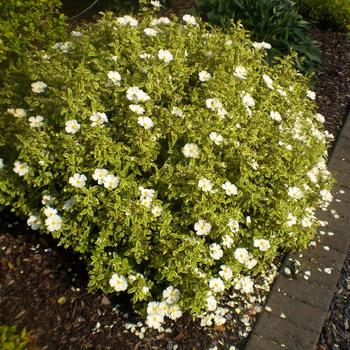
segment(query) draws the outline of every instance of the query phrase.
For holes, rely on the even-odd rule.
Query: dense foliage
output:
[[[350,30],[350,0],[297,0],[296,2],[300,9],[303,14],[313,20],[325,26],[330,28]]]
[[[214,24],[225,26],[229,25],[231,20],[240,21],[246,29],[250,30],[253,39],[257,41],[266,41],[272,45],[272,49],[269,53],[270,60],[276,56],[280,56],[286,54],[291,50],[295,50],[298,54],[296,61],[298,69],[314,70],[320,65],[320,53],[315,43],[308,34],[309,24],[302,18],[294,4],[291,0],[196,0],[196,4],[197,12],[205,19]]]
[[[144,17],[141,21],[128,16],[115,18],[107,13],[99,22],[84,29],[74,31],[69,41],[57,43],[47,51],[35,51],[22,66],[8,74],[0,93],[0,126],[2,133],[0,144],[0,205],[9,206],[18,213],[27,215],[30,228],[52,235],[64,246],[72,248],[86,260],[90,276],[89,288],[130,293],[137,309],[148,314],[147,323],[158,329],[166,315],[175,320],[185,309],[194,313],[215,309],[217,301],[226,289],[233,285],[243,293],[252,293],[255,287],[249,276],[262,272],[278,251],[303,248],[315,232],[317,221],[314,215],[316,205],[326,206],[331,199],[329,190],[331,179],[325,165],[327,133],[323,131],[323,117],[316,113],[313,92],[308,89],[308,81],[294,69],[292,56],[271,67],[264,60],[270,47],[266,42],[251,42],[246,32],[238,26],[232,26],[224,33],[215,29],[209,31],[192,16],[185,15],[181,21]]]
[[[0,349],[3,350],[25,350],[27,349],[28,341],[26,330],[24,329],[19,333],[16,326],[0,325]]]
[[[40,48],[51,42],[63,39],[66,30],[65,17],[59,13],[61,4],[59,0],[8,0],[4,1],[0,1],[0,71],[5,70],[10,63],[16,60],[23,55],[26,50]]]

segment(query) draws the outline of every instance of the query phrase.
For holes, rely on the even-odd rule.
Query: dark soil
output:
[[[177,343],[180,349],[206,349],[213,344],[222,341],[227,349],[229,344],[234,344],[242,350],[244,344],[238,342],[238,338],[231,330],[221,326],[211,333],[200,327],[198,322],[194,322],[188,317],[184,317],[174,326],[170,334],[147,333],[143,340],[125,331],[124,325],[126,316],[135,323],[138,319],[131,311],[119,305],[127,305],[126,299],[105,296],[101,293],[89,294],[86,287],[87,277],[83,264],[71,253],[55,247],[55,242],[47,237],[27,229],[25,223],[3,211],[0,215],[0,324],[17,324],[21,327],[25,327],[31,332],[32,338],[31,349],[63,350],[106,349],[171,349],[170,344]],[[350,102],[350,40],[342,33],[314,30],[313,35],[320,43],[323,53],[324,68],[320,75],[317,89],[319,112],[325,116],[327,130],[337,135],[341,129]],[[320,340],[321,344],[328,344],[323,349],[336,349],[335,344],[339,344],[339,349],[349,349],[349,322],[350,311],[349,296],[350,254],[331,309],[331,313]],[[340,347],[346,343],[348,347]]]

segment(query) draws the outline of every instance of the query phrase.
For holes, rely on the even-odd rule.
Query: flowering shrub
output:
[[[0,128],[4,131],[0,147],[0,202],[27,216],[30,228],[53,235],[64,247],[71,247],[87,261],[90,278],[89,287],[107,292],[128,292],[139,311],[146,313],[148,326],[159,328],[166,316],[176,320],[185,309],[193,313],[215,309],[219,298],[230,285],[244,293],[253,293],[254,286],[250,276],[260,273],[279,251],[303,248],[313,235],[317,224],[315,209],[317,205],[325,206],[332,199],[329,191],[331,180],[325,161],[328,134],[323,131],[323,117],[315,112],[315,94],[307,88],[307,80],[294,70],[291,56],[283,59],[280,64],[269,68],[264,58],[269,47],[266,43],[252,43],[243,29],[233,26],[227,34],[214,30],[209,32],[194,17],[186,15],[179,21],[164,18],[139,20],[128,16],[116,18],[107,13],[99,22],[73,34],[70,41],[56,44],[47,51],[36,52],[20,71],[8,76],[1,91],[2,106]]]

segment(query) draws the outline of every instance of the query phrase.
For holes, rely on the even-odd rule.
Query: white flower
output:
[[[224,139],[222,135],[216,132],[210,132],[209,137],[216,145],[220,145],[223,141],[224,143]]]
[[[301,220],[301,224],[304,228],[308,228],[312,226],[313,224],[313,222],[311,218],[309,217],[305,217]]]
[[[15,161],[13,171],[19,175],[19,176],[23,176],[27,174],[28,173],[30,169],[26,162]]]
[[[324,189],[320,191],[320,195],[323,201],[326,202],[331,202],[333,200],[333,196],[331,192],[328,190]]]
[[[241,264],[245,264],[248,263],[249,259],[249,255],[248,251],[244,248],[237,248],[234,253],[234,255],[235,259],[239,261]]]
[[[242,80],[246,79],[247,73],[247,69],[242,66],[237,66],[234,71],[233,75],[239,79]]]
[[[211,192],[213,187],[213,186],[212,182],[208,179],[204,178],[201,178],[198,182],[198,188],[205,192]]]
[[[223,246],[227,248],[231,248],[233,244],[234,241],[232,237],[231,236],[226,234],[227,235],[224,235],[222,239],[222,244],[221,242],[222,246]]]
[[[263,252],[267,251],[271,247],[269,241],[265,239],[254,239],[254,247],[258,248],[259,250]]]
[[[180,296],[180,291],[172,286],[169,286],[163,291],[162,296],[166,303],[170,304],[174,304],[179,300]]]
[[[99,112],[94,112],[90,118],[92,128],[93,127],[102,126],[103,124],[108,122],[108,118],[106,114],[104,113]]]
[[[139,189],[141,193],[141,197],[152,197],[153,199],[155,192],[156,191],[152,189],[148,189],[141,186],[139,186],[138,189]]]
[[[110,286],[116,291],[118,292],[120,291],[124,291],[127,289],[128,285],[127,279],[123,276],[121,276],[116,273],[114,274],[113,274],[109,281]]]
[[[274,120],[278,122],[281,122],[282,120],[281,116],[279,112],[271,111],[270,113],[270,117]]]
[[[263,42],[253,42],[253,47],[256,49],[271,49],[271,45],[269,43]]]
[[[185,14],[182,18],[184,22],[187,22],[185,23],[191,25],[195,26],[198,25],[198,24],[195,17],[191,15]]]
[[[211,110],[216,111],[222,108],[222,104],[219,99],[215,98],[210,98],[206,100],[206,107]]]
[[[98,182],[99,185],[102,185],[103,183],[103,179],[108,175],[108,171],[106,169],[102,169],[96,168],[92,176],[93,179]]]
[[[62,209],[64,210],[68,210],[72,208],[75,204],[76,203],[74,198],[70,198],[72,199],[69,199],[65,201]]]
[[[198,158],[200,153],[200,150],[197,144],[193,143],[188,143],[183,147],[182,151],[185,157],[188,158]]]
[[[173,107],[171,111],[171,114],[180,118],[183,118],[184,115],[182,110],[181,109],[177,107]]]
[[[84,35],[79,31],[71,31],[71,36],[76,37],[80,37]]]
[[[292,198],[298,200],[302,198],[303,196],[303,192],[299,189],[301,188],[295,187],[289,187],[288,190],[288,195]]]
[[[199,71],[198,77],[199,75],[199,80],[202,82],[206,82],[210,80],[211,78],[211,74],[209,72],[205,71],[201,71],[200,73]]]
[[[162,215],[162,213],[163,209],[159,206],[153,206],[151,210],[151,213],[155,216],[153,217],[158,217]]]
[[[45,207],[43,211],[44,211],[44,214],[47,218],[52,216],[56,216],[57,214],[57,209],[53,208],[49,206],[47,207]]]
[[[139,186],[139,189],[141,193],[140,197],[141,205],[142,205],[149,208],[151,205],[154,195],[155,191],[152,189],[148,189],[141,186]]]
[[[221,259],[223,255],[223,251],[220,245],[216,243],[214,243],[209,246],[209,252],[211,257],[215,260],[219,260]]]
[[[219,271],[219,275],[225,280],[231,280],[233,276],[233,275],[232,271],[230,267],[226,265],[221,265],[220,268],[221,266],[221,271]]]
[[[158,329],[158,330],[160,329],[163,322],[164,322],[164,318],[163,316],[159,314],[153,313],[154,314],[149,314],[146,319],[146,325],[151,328]]]
[[[132,105],[129,105],[129,109],[133,112],[139,115],[140,115],[144,114],[145,110],[141,105],[134,104],[130,104]]]
[[[146,28],[142,31],[148,36],[154,37],[157,36],[158,32],[158,31],[152,28]]]
[[[322,114],[318,113],[315,115],[315,119],[321,123],[324,123],[325,122],[325,118]]]
[[[251,269],[256,266],[257,262],[257,261],[256,259],[252,259],[247,262],[246,263],[246,267],[249,269]]]
[[[207,307],[208,311],[214,311],[217,307],[217,302],[214,296],[210,295],[207,298],[206,303],[207,301]]]
[[[58,215],[52,215],[48,217],[47,217],[45,221],[45,224],[48,231],[53,232],[61,229],[62,225],[62,218]]]
[[[108,189],[114,189],[118,187],[119,183],[119,177],[116,176],[111,174],[107,174],[103,179],[103,186]]]
[[[235,289],[239,289],[242,293],[250,294],[254,292],[253,286],[254,288],[254,283],[250,277],[248,276],[244,277],[242,277],[235,286]]]
[[[159,17],[161,18],[153,19],[150,24],[151,26],[162,25],[170,25],[171,23],[170,19],[166,17]]]
[[[160,1],[156,0],[151,0],[150,3],[153,7],[158,8],[162,7],[161,6],[161,5]]]
[[[68,53],[70,49],[71,49],[73,45],[72,42],[68,41],[64,42],[57,42],[54,46],[53,44],[53,49],[59,49],[64,53]]]
[[[215,293],[219,293],[224,291],[225,287],[223,282],[221,278],[211,278],[209,281],[209,288]]]
[[[142,89],[141,89],[137,87],[129,87],[127,91],[127,99],[134,102],[134,103],[145,102],[151,99],[150,98]]]
[[[194,226],[194,231],[195,229],[196,233],[198,236],[207,235],[210,233],[212,226],[212,225],[204,220],[199,220]]]
[[[139,117],[138,120],[138,124],[142,126],[143,127],[147,130],[153,127],[154,125],[154,124],[151,118],[147,117]]]
[[[41,81],[39,81],[32,83],[31,86],[33,92],[38,94],[44,92],[46,90],[47,86],[47,84]]]
[[[226,195],[230,196],[237,195],[238,191],[236,186],[230,182],[228,181],[227,181],[220,187],[225,191]]]
[[[296,224],[297,223],[297,219],[293,214],[289,212],[288,215],[288,221],[286,222],[287,226],[291,227],[292,226]]]
[[[30,215],[27,221],[27,225],[33,230],[38,230],[40,228],[41,224],[41,220],[39,216],[37,215]]]
[[[231,219],[230,219],[228,223],[228,227],[230,228],[231,232],[235,233],[239,231],[239,222],[235,220]]]
[[[119,84],[121,80],[121,76],[118,72],[114,71],[109,71],[107,75],[110,80],[115,84]]]
[[[83,188],[86,184],[87,177],[83,174],[75,173],[77,174],[75,174],[69,178],[69,183],[74,187],[79,188]]]
[[[269,76],[264,74],[263,77],[263,79],[265,83],[268,88],[273,89],[273,81]]]
[[[21,108],[9,108],[7,109],[7,113],[8,113],[14,116],[14,117],[21,118],[25,117],[26,115],[26,110]]]
[[[168,311],[168,317],[173,320],[175,320],[181,317],[182,317],[182,312],[179,306],[180,305],[175,304],[174,305],[170,305]]]
[[[111,57],[111,60],[115,62],[118,61],[118,57],[119,56],[115,55]]]
[[[65,130],[67,133],[74,134],[78,132],[80,128],[80,124],[74,119],[70,120],[68,120],[65,124]]]
[[[45,119],[41,116],[37,116],[35,117],[31,117],[28,119],[30,123],[30,127],[34,128],[38,128],[43,126],[44,125],[43,120]]]
[[[149,315],[156,314],[164,316],[162,315],[164,315],[163,311],[159,302],[157,302],[151,301],[153,302],[149,302],[147,306],[147,314]]]
[[[0,170],[4,168],[4,162],[2,158],[0,158]]]
[[[316,95],[314,91],[309,90],[308,89],[306,94],[307,96],[310,100],[314,100],[316,99]]]
[[[247,107],[251,107],[255,106],[255,101],[249,93],[245,92],[246,93],[242,93],[241,96],[243,104]]]
[[[162,61],[166,63],[168,63],[173,60],[173,56],[170,52],[170,51],[162,49],[161,48],[158,52],[158,58]]]
[[[128,15],[126,15],[122,17],[119,17],[116,19],[117,23],[123,26],[127,26],[128,25],[132,27],[136,27],[138,25],[138,21],[132,17]]]

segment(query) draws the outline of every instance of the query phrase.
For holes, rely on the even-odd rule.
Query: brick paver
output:
[[[265,306],[265,310],[260,315],[244,350],[273,350],[277,349],[298,350],[315,350],[340,274],[347,253],[350,245],[350,115],[349,115],[337,142],[328,165],[337,180],[333,193],[336,199],[331,204],[329,210],[325,211],[318,210],[318,219],[329,222],[326,227],[320,227],[315,238],[316,246],[302,252],[289,254],[283,263],[280,274],[275,282]],[[300,263],[302,272],[292,278],[284,272],[286,267],[290,267],[296,259]]]

